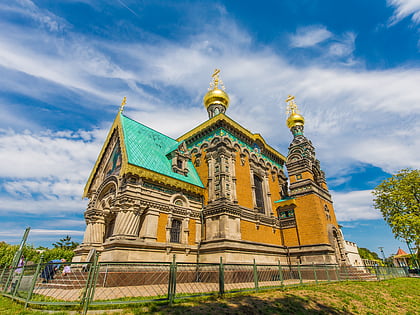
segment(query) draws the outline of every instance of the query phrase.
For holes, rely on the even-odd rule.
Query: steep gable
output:
[[[177,149],[182,143],[137,122],[121,114],[121,119],[124,136],[124,141],[128,159],[128,163],[172,178],[184,182],[203,188],[204,187],[191,161],[186,161],[186,167],[188,171],[186,175],[179,174],[173,171],[172,166],[172,162],[168,154]]]

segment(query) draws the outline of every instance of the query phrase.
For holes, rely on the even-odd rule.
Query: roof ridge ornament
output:
[[[295,96],[291,95],[288,95],[287,100],[286,98],[285,102],[288,103],[286,111],[286,113],[290,115],[292,114],[299,113],[298,107],[295,101]]]
[[[222,80],[219,76],[219,74],[221,71],[221,70],[216,68],[214,71],[213,75],[212,73],[212,78],[213,78],[211,82],[210,83],[210,87],[208,88],[209,92],[211,90],[218,89],[220,84],[222,90],[225,90],[225,88],[224,84]]]
[[[119,110],[120,113],[122,113],[124,109],[124,107],[126,104],[126,97],[124,96],[121,104]]]

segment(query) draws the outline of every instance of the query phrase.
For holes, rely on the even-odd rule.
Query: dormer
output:
[[[171,149],[167,156],[172,162],[172,171],[179,174],[186,176],[187,176],[188,172],[187,162],[191,160],[191,156],[187,149],[187,147],[184,141],[182,142],[177,144],[175,149]]]

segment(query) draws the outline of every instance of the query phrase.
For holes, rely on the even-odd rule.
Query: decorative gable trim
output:
[[[109,161],[109,157],[106,159],[107,150],[114,150],[115,145],[111,142],[116,138],[116,143],[120,143],[119,144],[121,155],[121,166],[119,170],[116,175],[121,175],[123,171],[124,166],[128,164],[128,160],[127,155],[121,123],[120,113],[118,113],[111,127],[106,139],[104,143],[89,177],[84,189],[83,198],[88,198],[91,194],[91,188],[95,178],[99,173],[101,169],[105,167],[105,164]],[[114,148],[108,148],[112,145],[114,145]]]

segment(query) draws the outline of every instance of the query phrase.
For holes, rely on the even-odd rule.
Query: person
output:
[[[22,269],[25,263],[25,257],[22,255],[18,263],[17,268],[15,271],[15,273],[20,274],[22,271]]]
[[[67,259],[55,259],[57,260],[53,260],[49,261],[43,270],[41,274],[41,278],[45,279],[41,282],[46,283],[54,278],[55,273],[57,272],[60,267],[61,264],[67,261],[65,260]]]
[[[70,265],[66,265],[66,267],[65,265],[62,272],[62,276],[66,276],[67,274],[71,273],[71,269]]]

